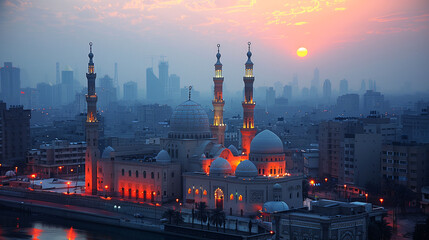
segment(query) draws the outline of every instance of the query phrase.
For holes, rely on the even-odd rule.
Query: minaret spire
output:
[[[254,81],[253,70],[253,63],[251,60],[252,53],[250,50],[251,42],[248,42],[248,49],[247,56],[248,58],[245,64],[245,75],[243,79],[245,86],[245,98],[242,103],[243,111],[243,126],[241,129],[242,139],[241,146],[243,155],[248,155],[250,150],[250,146],[251,142],[256,134],[257,130],[254,125],[254,113],[255,103],[253,100],[253,85]]]
[[[85,193],[95,195],[97,194],[97,160],[100,154],[98,147],[98,129],[97,110],[96,106],[97,100],[97,96],[95,90],[95,86],[96,74],[94,71],[94,64],[93,59],[94,55],[92,52],[92,42],[89,43],[90,51],[88,55],[89,59],[88,68],[88,72],[86,75],[88,83],[88,92],[86,96],[87,106],[87,119],[85,124],[86,136],[86,141],[87,145],[85,161]]]
[[[214,66],[215,66],[215,77],[213,77],[214,87],[214,99],[212,103],[214,110],[214,118],[213,123],[211,126],[212,135],[216,138],[219,144],[224,144],[224,134],[226,126],[223,122],[223,108],[225,103],[223,99],[223,83],[224,79],[222,75],[222,65],[220,61],[221,54],[220,53],[220,44],[217,44],[218,51],[216,55],[217,61]]]

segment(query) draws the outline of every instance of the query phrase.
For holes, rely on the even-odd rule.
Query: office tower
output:
[[[8,109],[5,102],[0,101],[0,163],[5,167],[9,167],[22,166],[25,162],[27,152],[31,146],[30,139],[30,126],[31,110],[27,110],[23,109],[23,106],[12,106]]]
[[[340,95],[343,95],[348,94],[348,81],[345,79],[344,79],[340,81],[339,92]]]
[[[107,75],[106,75],[98,81],[100,82],[99,86],[100,88],[98,92],[99,101],[100,105],[100,109],[106,111],[109,107],[110,103],[115,102],[117,101],[116,90],[116,89],[113,84],[113,79],[111,78]]]
[[[324,81],[323,88],[323,98],[325,102],[326,103],[330,104],[331,94],[331,83],[329,79],[327,79]]]
[[[168,63],[168,62],[161,60],[158,66],[159,68],[159,77],[160,91],[161,95],[159,99],[164,100],[168,97],[166,96],[170,96],[169,87],[170,86],[169,82]]]
[[[123,100],[131,102],[133,102],[137,100],[137,83],[132,81],[128,82],[123,85]]]
[[[97,100],[97,95],[95,90],[95,86],[96,74],[94,71],[94,66],[93,59],[94,55],[92,52],[92,42],[88,45],[90,45],[90,52],[88,55],[89,59],[88,68],[88,72],[86,75],[88,83],[88,92],[86,96],[87,106],[87,117],[85,126],[86,134],[86,142],[87,144],[85,160],[85,192],[88,194],[97,195],[97,160],[100,156],[100,152],[98,148],[98,131],[97,106],[96,108]]]
[[[314,71],[314,75],[312,80],[311,82],[310,93],[309,93],[311,97],[316,98],[318,97],[318,92],[319,84],[319,71],[317,67]]]
[[[359,114],[359,95],[357,94],[344,94],[346,95],[339,96],[337,99],[337,110],[341,115],[348,116],[352,116],[357,117]]]
[[[368,90],[371,90],[375,92],[376,90],[376,81],[371,79],[369,79],[368,82]]]
[[[221,55],[219,51],[220,44],[217,44],[218,52],[216,55],[217,61],[214,66],[215,66],[215,76],[213,77],[214,87],[214,98],[212,101],[214,111],[214,115],[213,124],[210,126],[213,137],[217,138],[217,142],[222,145],[224,145],[224,138],[226,126],[223,121],[223,114],[224,110],[223,110],[225,103],[223,97],[223,86],[224,78],[222,74],[222,65],[220,61]]]
[[[292,86],[290,85],[285,85],[283,89],[283,97],[289,100],[290,102],[292,98]]]
[[[180,98],[180,78],[179,76],[175,74],[171,74],[169,78],[169,93],[170,91],[169,98],[176,100]]]
[[[20,103],[20,92],[21,88],[20,81],[20,69],[12,66],[12,62],[4,62],[4,67],[0,68],[1,84],[1,99],[6,103],[10,105],[19,105]]]
[[[384,94],[383,96],[380,92],[376,92],[372,90],[367,90],[363,98],[364,104],[363,102],[364,111],[368,112],[373,111],[381,112],[383,111],[385,106],[384,99]]]
[[[61,102],[63,105],[71,103],[74,99],[75,97],[75,93],[73,85],[73,70],[69,67],[66,68],[66,69],[62,71],[61,76],[62,83],[61,84]]]
[[[366,90],[366,83],[364,78],[361,82],[360,94],[361,92],[362,94],[366,92],[367,88]]]
[[[60,84],[61,83],[60,74],[60,63],[58,62],[56,62],[56,84]]]
[[[53,102],[53,88],[50,84],[46,83],[38,83],[37,86],[37,90],[39,94],[39,106],[43,108],[48,108],[52,106]]]
[[[249,41],[248,46],[248,50],[247,55],[248,59],[245,65],[245,75],[243,79],[245,85],[244,89],[245,95],[244,101],[242,102],[243,112],[243,126],[240,131],[242,135],[241,143],[242,153],[245,155],[249,155],[250,149],[250,145],[252,141],[256,134],[257,130],[254,125],[254,113],[255,103],[253,100],[253,85],[254,81],[253,68],[253,63],[251,59],[252,54],[250,50],[251,43]]]
[[[159,101],[163,95],[163,92],[160,83],[159,79],[156,77],[153,71],[153,68],[147,68],[146,71],[146,99],[150,101]]]
[[[120,87],[119,87],[118,70],[118,63],[115,62],[114,67],[114,71],[113,86],[116,90],[116,95],[118,99],[120,96],[120,91],[119,93]]]
[[[423,109],[418,113],[414,114],[406,113],[408,114],[403,114],[401,118],[403,134],[407,136],[409,141],[415,141],[419,143],[429,143],[429,107],[425,108],[427,109]]]
[[[276,94],[276,93],[273,87],[270,87],[266,89],[266,104],[267,108],[269,106],[273,106],[275,104]]]

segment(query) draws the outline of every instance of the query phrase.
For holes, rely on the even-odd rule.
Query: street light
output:
[[[108,185],[106,185],[104,186],[105,190],[105,197],[107,197]]]
[[[33,189],[34,187],[34,183],[36,176],[36,174],[32,174],[31,177],[33,180]]]
[[[70,182],[69,180],[67,183],[67,194],[69,194],[69,188],[71,183]]]
[[[368,197],[368,193],[365,193],[366,201],[367,202]]]
[[[381,197],[379,200],[381,204],[382,205],[384,201],[383,197],[382,199]]]
[[[347,197],[346,196],[346,192],[347,186],[348,185],[344,184],[344,196],[345,200]]]

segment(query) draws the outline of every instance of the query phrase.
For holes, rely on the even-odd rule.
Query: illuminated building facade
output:
[[[245,75],[243,79],[245,86],[244,93],[245,91],[245,98],[242,103],[243,111],[243,127],[241,128],[242,140],[241,142],[242,154],[247,156],[249,155],[250,145],[253,139],[256,134],[257,130],[254,125],[254,113],[255,103],[253,100],[253,85],[254,81],[253,68],[253,63],[251,60],[252,52],[251,54],[250,47],[251,43],[249,41],[248,46],[248,50],[247,55],[248,59],[245,65]]]
[[[223,97],[223,84],[224,78],[222,74],[222,65],[220,61],[221,55],[219,51],[220,44],[218,44],[218,52],[216,55],[217,61],[215,65],[215,77],[213,77],[214,87],[214,99],[212,102],[214,110],[214,117],[213,124],[210,126],[213,137],[217,139],[218,144],[224,145],[224,138],[226,125],[223,122],[223,108],[225,104]]]
[[[90,52],[88,55],[89,59],[88,68],[88,72],[86,75],[88,83],[88,94],[86,95],[87,107],[87,117],[85,125],[86,133],[86,141],[87,145],[85,161],[85,186],[86,186],[85,190],[86,194],[97,195],[97,160],[100,156],[100,152],[98,148],[98,125],[97,114],[96,109],[97,97],[95,90],[95,86],[96,74],[94,71],[94,66],[93,59],[94,55],[92,52],[92,42],[88,45],[90,45]]]

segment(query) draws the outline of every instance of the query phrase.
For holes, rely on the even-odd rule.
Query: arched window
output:
[[[146,171],[143,172],[143,177],[146,178]]]
[[[234,200],[234,195],[232,194],[230,194],[230,200]]]
[[[136,178],[138,178],[139,174],[137,170],[136,171]]]
[[[124,176],[124,169],[122,169],[122,176]],[[89,168],[88,169],[89,171]]]
[[[239,195],[238,200],[240,201],[244,200],[243,199],[242,195]]]
[[[196,195],[200,194],[199,193],[199,189],[196,189],[195,192]]]
[[[203,193],[203,195],[207,195],[207,190],[204,190]]]
[[[151,172],[151,178],[154,179],[154,172]]]
[[[132,170],[129,170],[129,174],[130,178],[132,174],[131,171]]]
[[[188,189],[188,194],[191,194],[192,192],[191,188]]]

